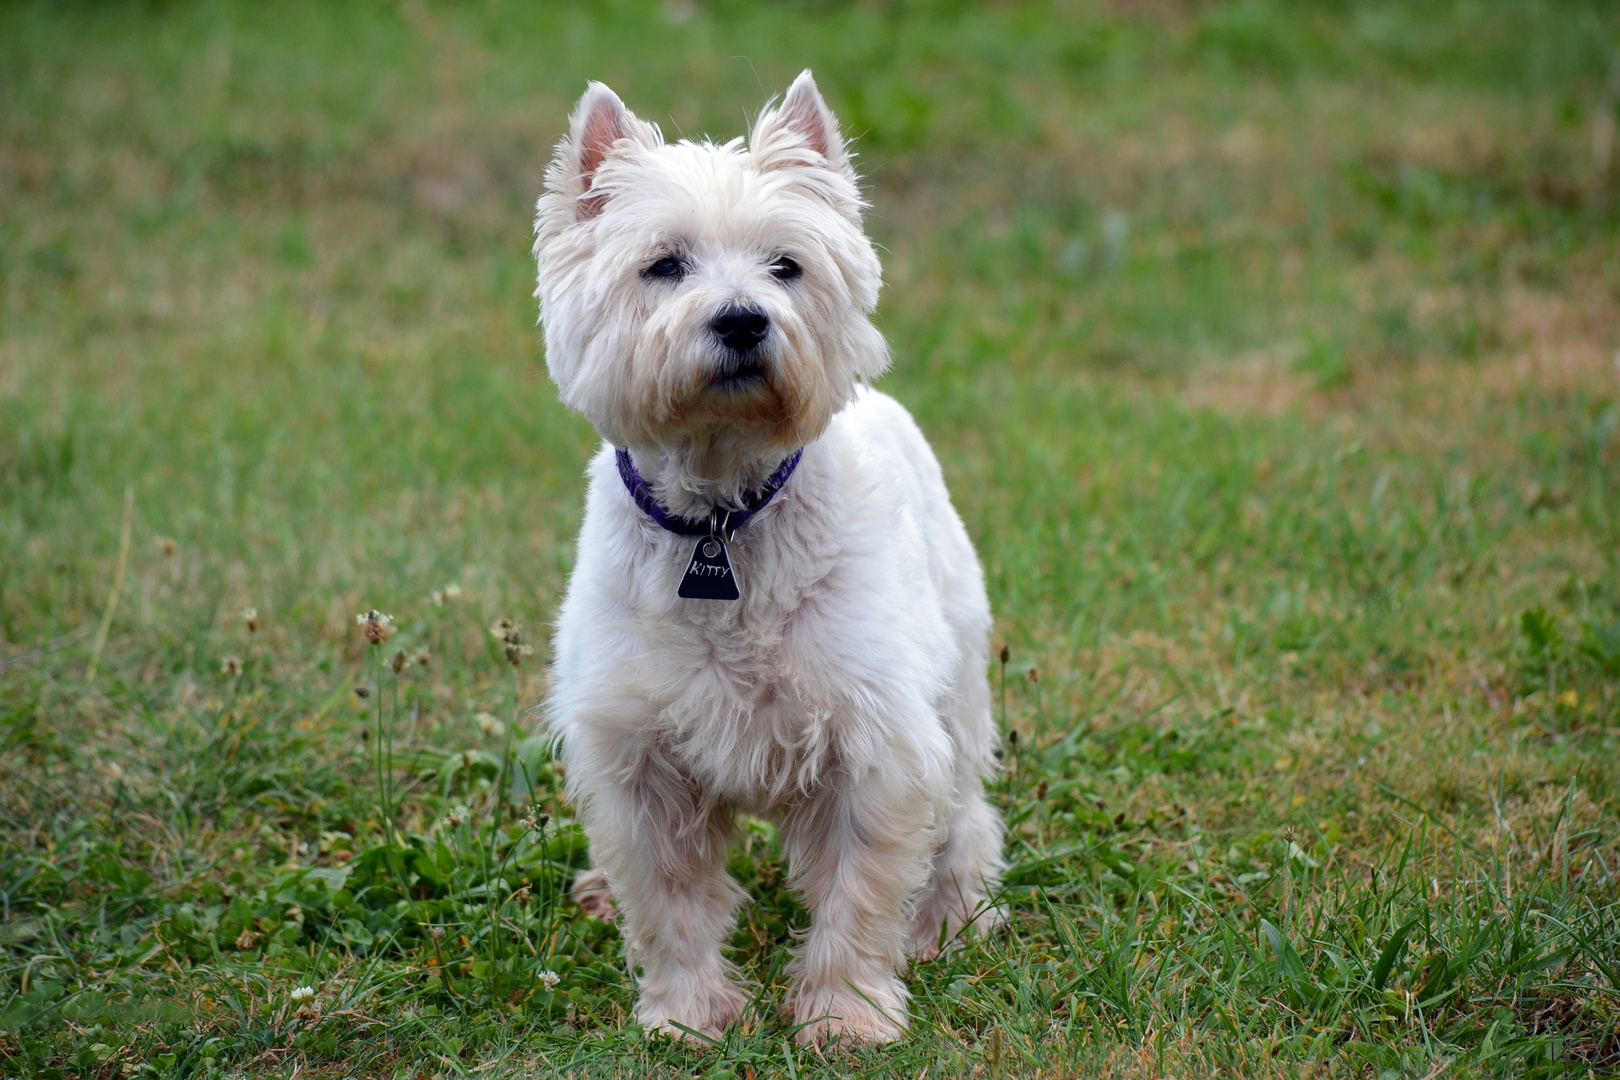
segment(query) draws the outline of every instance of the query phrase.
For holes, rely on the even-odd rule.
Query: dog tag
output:
[[[678,597],[685,598],[735,601],[741,597],[723,540],[716,536],[708,536],[700,539],[695,546],[678,591]]]

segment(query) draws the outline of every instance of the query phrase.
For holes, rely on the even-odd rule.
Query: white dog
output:
[[[595,862],[575,886],[600,906],[611,888],[631,962],[641,968],[635,1018],[647,1028],[720,1035],[747,1002],[720,947],[732,931],[741,891],[725,872],[735,809],[778,816],[792,877],[813,917],[793,966],[799,1041],[893,1041],[907,1025],[906,991],[899,977],[908,949],[928,958],[970,924],[995,917],[987,902],[1003,867],[1001,822],[982,792],[996,743],[987,678],[990,615],[980,566],[925,438],[899,403],[860,384],[886,370],[888,346],[870,321],[881,283],[880,264],[862,226],[863,201],[838,126],[807,70],[743,141],[665,144],[658,128],[633,116],[607,86],[591,83],[557,149],[537,211],[535,252],[547,361],[563,402],[586,416],[607,442],[593,461],[576,563],[556,625],[554,687],[547,706]]]

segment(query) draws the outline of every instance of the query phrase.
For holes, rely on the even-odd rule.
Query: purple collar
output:
[[[761,488],[745,497],[743,506],[733,510],[717,508],[713,520],[690,519],[673,514],[658,502],[647,483],[637,470],[626,447],[617,449],[616,458],[619,474],[636,505],[666,531],[687,536],[706,536],[718,533],[728,538],[749,522],[783,487],[800,461],[803,451],[802,447],[786,457]]]

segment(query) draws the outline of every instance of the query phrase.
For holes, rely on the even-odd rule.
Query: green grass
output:
[[[1620,165],[1594,156],[1594,125],[1616,107],[1620,20],[1606,3],[865,4],[11,3],[0,8],[0,1073],[23,1076],[1074,1076],[1500,1076],[1620,1074]],[[557,897],[585,850],[528,715],[544,694],[545,628],[566,578],[592,432],[554,402],[534,328],[528,222],[550,147],[586,78],[602,78],[667,131],[727,135],[807,64],[857,141],[890,282],[879,317],[898,358],[885,382],[929,431],[986,566],[1007,662],[993,673],[1007,749],[996,795],[1011,825],[1006,931],[913,971],[913,1035],[900,1046],[825,1057],[789,1046],[783,961],[804,914],[789,894],[770,823],[746,822],[732,868],[751,893],[732,945],[759,1002],[722,1048],[694,1049],[646,1036],[625,1020],[633,995],[615,932]],[[503,616],[523,623],[538,652],[514,672],[486,627]],[[399,634],[381,651],[363,646],[354,613],[374,606],[397,616]]]

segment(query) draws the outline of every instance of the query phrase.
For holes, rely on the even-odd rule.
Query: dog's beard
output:
[[[666,446],[711,436],[720,429],[730,429],[739,441],[755,441],[763,452],[791,449],[814,440],[823,431],[834,410],[823,379],[795,380],[791,361],[779,354],[718,358],[718,362],[696,365],[702,373],[690,381],[676,377],[674,392],[661,392],[658,414],[640,417],[638,434],[632,441]]]

